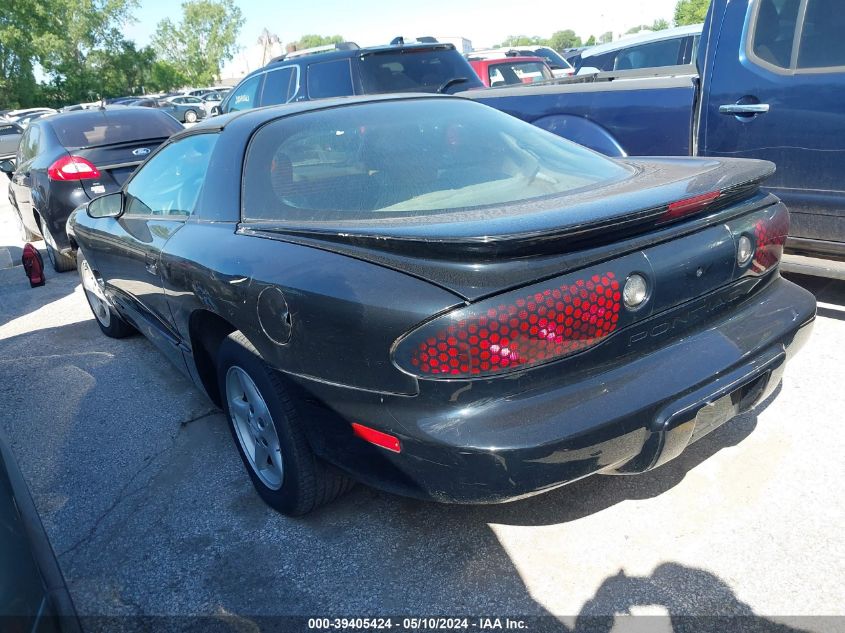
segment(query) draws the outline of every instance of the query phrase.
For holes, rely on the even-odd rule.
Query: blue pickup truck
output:
[[[794,271],[815,265],[844,279],[845,263],[845,15],[841,0],[712,0],[694,64],[647,71],[622,71],[542,85],[469,91],[462,94],[608,155],[683,155],[760,158],[776,162],[778,172],[769,182],[770,189],[787,203],[793,215],[787,250],[796,255]]]

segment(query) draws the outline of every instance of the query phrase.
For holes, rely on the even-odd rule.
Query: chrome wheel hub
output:
[[[251,377],[240,367],[231,366],[226,375],[226,395],[229,413],[241,447],[256,475],[269,489],[278,490],[282,486],[284,471],[279,439],[269,410],[261,394]]]

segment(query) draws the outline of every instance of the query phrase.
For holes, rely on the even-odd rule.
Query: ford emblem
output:
[[[145,156],[149,154],[151,150],[148,148],[140,148],[133,150],[132,153],[135,156]]]

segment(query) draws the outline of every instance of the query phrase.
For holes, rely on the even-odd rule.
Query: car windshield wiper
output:
[[[438,93],[443,93],[450,87],[456,84],[468,82],[470,80],[466,77],[457,77],[449,80],[442,84],[437,90]]]

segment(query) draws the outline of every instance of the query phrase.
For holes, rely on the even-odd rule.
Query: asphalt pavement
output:
[[[820,619],[806,616],[845,616],[842,584],[845,567],[844,422],[845,283],[802,278],[822,302],[813,337],[787,369],[782,388],[757,410],[734,419],[658,470],[634,477],[594,477],[525,501],[495,506],[450,506],[405,499],[360,486],[337,502],[308,517],[294,520],[274,513],[254,494],[221,414],[141,336],[115,342],[101,335],[90,313],[75,273],[48,273],[47,286],[31,290],[20,266],[0,270],[0,421],[27,480],[81,616],[206,615],[255,631],[255,617],[283,615],[326,616],[430,615],[553,616],[562,631],[611,630],[615,615],[642,614],[673,617],[648,620],[648,631],[679,631],[682,622],[705,624],[714,616],[758,615],[754,629],[780,632],[845,630],[845,619]],[[0,199],[0,249],[8,248],[13,262],[21,257],[15,222],[3,195]],[[113,630],[119,619],[106,626],[86,619],[89,630]]]

